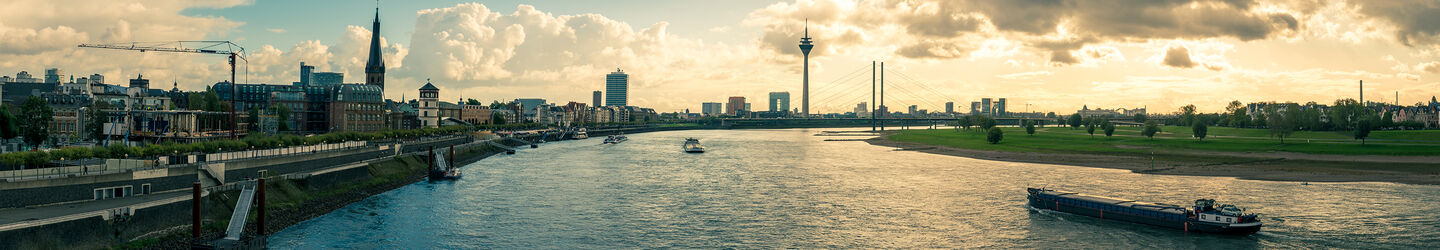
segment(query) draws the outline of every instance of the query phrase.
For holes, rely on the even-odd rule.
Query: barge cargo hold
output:
[[[1259,231],[1262,224],[1255,214],[1246,214],[1240,209],[1232,205],[1215,206],[1213,199],[1197,199],[1194,207],[1188,208],[1174,205],[1140,202],[1129,200],[1045,189],[1027,188],[1029,204],[1033,208],[1050,210],[1111,220],[1116,220],[1179,229],[1189,232],[1198,232],[1228,234],[1251,234]]]

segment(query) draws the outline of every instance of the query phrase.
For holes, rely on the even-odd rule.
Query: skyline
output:
[[[1440,92],[1440,27],[1424,21],[1427,13],[1440,15],[1440,4],[1417,1],[1362,1],[1313,4],[1281,1],[1243,1],[1236,4],[1203,1],[1175,4],[1145,2],[1110,6],[1092,2],[1053,6],[1011,6],[1015,3],[906,2],[887,5],[877,2],[819,1],[743,2],[682,11],[693,15],[644,14],[649,3],[624,2],[573,6],[561,1],[542,1],[532,5],[420,2],[380,3],[385,60],[390,68],[386,97],[393,99],[415,91],[428,77],[447,92],[441,100],[538,98],[585,101],[605,84],[603,75],[616,67],[631,73],[629,101],[670,113],[735,96],[757,99],[771,92],[801,92],[801,57],[796,45],[808,17],[817,44],[811,68],[816,90],[872,60],[881,60],[937,89],[955,102],[965,104],[983,97],[1007,97],[1018,105],[1031,104],[1034,111],[1067,113],[1082,107],[1149,107],[1152,112],[1168,113],[1187,103],[1209,112],[1221,110],[1230,100],[1328,103],[1340,98],[1358,99],[1358,80],[1366,80],[1367,100],[1391,102],[1396,91],[1403,106],[1426,100]],[[283,2],[169,3],[58,1],[15,1],[7,8],[37,10],[0,17],[0,73],[39,72],[54,66],[74,75],[103,74],[118,81],[142,73],[162,86],[171,80],[192,91],[229,77],[221,59],[183,55],[75,49],[78,43],[177,40],[236,40],[250,51],[249,83],[286,84],[298,80],[299,62],[347,75],[346,82],[362,83],[374,2],[319,2],[314,5],[338,8],[302,18],[291,24],[268,23],[264,10],[287,9]],[[850,112],[855,102],[815,103],[816,113]],[[74,12],[95,13],[82,19],[60,14]],[[316,27],[300,20],[324,20]],[[920,104],[922,109],[937,110],[944,108]]]

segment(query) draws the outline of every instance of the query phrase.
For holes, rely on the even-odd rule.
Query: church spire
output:
[[[384,86],[384,76],[386,69],[381,49],[380,36],[380,27],[378,1],[377,6],[374,21],[373,19],[372,37],[369,52],[369,57],[367,61],[365,70],[366,76],[366,84],[380,86],[383,90]]]

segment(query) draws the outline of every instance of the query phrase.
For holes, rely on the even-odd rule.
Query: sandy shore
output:
[[[1207,152],[1179,152],[1156,155],[1153,160],[1148,156],[1115,154],[1051,153],[1010,152],[966,149],[890,140],[885,135],[865,141],[873,145],[893,147],[904,150],[989,160],[1066,165],[1130,170],[1137,173],[1173,175],[1234,177],[1243,179],[1310,182],[1387,182],[1411,184],[1440,185],[1440,161],[1416,162],[1417,157],[1396,157],[1392,160],[1384,156],[1321,156],[1287,153],[1242,154],[1221,152],[1211,154]],[[1387,168],[1365,168],[1385,164]]]

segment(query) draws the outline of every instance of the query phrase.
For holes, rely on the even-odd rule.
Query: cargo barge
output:
[[[1116,220],[1179,229],[1188,232],[1197,232],[1227,234],[1251,234],[1259,231],[1263,223],[1254,214],[1246,214],[1244,210],[1232,205],[1216,205],[1214,199],[1200,199],[1195,201],[1195,206],[1189,208],[1173,205],[1145,202],[1046,189],[1027,188],[1029,207],[1050,210],[1111,220]]]

